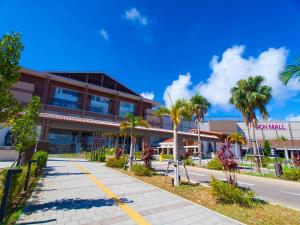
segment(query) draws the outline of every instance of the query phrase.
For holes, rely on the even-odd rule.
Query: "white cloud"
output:
[[[153,92],[143,92],[142,91],[141,96],[147,99],[153,100],[155,96]]]
[[[108,41],[109,39],[108,32],[106,30],[102,29],[100,30],[100,34],[105,41]]]
[[[184,98],[189,98],[192,96],[193,92],[190,87],[191,87],[192,83],[191,81],[191,77],[190,73],[185,74],[187,75],[179,75],[178,80],[174,80],[171,85],[167,86],[164,92],[163,96],[166,106],[169,106],[173,104],[171,103],[177,100],[177,99]]]
[[[148,21],[147,17],[142,15],[135,7],[134,7],[130,9],[125,11],[125,18],[128,20],[141,25],[144,26],[148,25]]]
[[[266,79],[265,84],[272,86],[272,93],[273,97],[277,103],[281,103],[293,96],[300,90],[297,81],[291,83],[286,87],[279,81],[278,76],[285,66],[288,50],[284,47],[276,49],[274,48],[270,48],[260,54],[257,58],[253,57],[245,58],[242,55],[245,49],[245,46],[235,46],[224,51],[220,59],[217,55],[213,56],[210,62],[210,65],[212,72],[206,81],[192,86],[191,78],[189,74],[176,81],[173,81],[172,85],[168,86],[165,90],[173,90],[173,92],[178,92],[176,96],[188,98],[195,93],[198,92],[206,97],[213,105],[223,109],[223,110],[227,110],[231,108],[230,104],[228,103],[230,96],[230,89],[236,84],[238,80],[247,78],[248,76],[263,75]],[[165,103],[168,105],[169,103],[164,94]],[[185,85],[177,86],[180,81]]]
[[[290,114],[284,119],[287,121],[300,121],[300,115]]]

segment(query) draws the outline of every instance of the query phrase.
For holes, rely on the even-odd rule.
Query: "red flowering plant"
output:
[[[300,155],[298,154],[297,158],[294,159],[294,163],[297,168],[298,166],[300,170]]]
[[[115,154],[116,159],[118,159],[122,156],[123,152],[122,148],[118,147],[117,149],[116,147]]]
[[[183,155],[183,157],[185,160],[189,158],[190,157],[190,153],[187,151],[185,151]]]
[[[143,151],[141,153],[141,157],[144,162],[145,167],[150,169],[151,168],[151,164],[152,158],[155,153],[155,152],[154,148],[150,147],[145,147]]]
[[[227,182],[228,184],[232,185],[236,184],[237,180],[237,176],[236,175],[238,163],[233,153],[231,152],[230,147],[231,143],[229,139],[226,139],[225,142],[220,148],[217,152],[217,156],[219,159],[223,167],[223,170],[226,176]]]

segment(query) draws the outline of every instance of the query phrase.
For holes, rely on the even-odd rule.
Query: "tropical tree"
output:
[[[126,120],[120,124],[120,129],[122,134],[127,129],[131,130],[130,131],[130,147],[129,166],[129,170],[131,170],[132,166],[134,152],[133,154],[133,146],[135,135],[135,131],[137,126],[148,127],[148,122],[141,117],[139,116],[134,116],[133,114],[127,113],[129,114],[125,115]]]
[[[268,140],[265,140],[264,143],[264,148],[263,153],[264,151],[264,156],[268,156],[267,157],[271,155],[271,149],[270,144]]]
[[[192,105],[192,108],[194,116],[194,120],[197,126],[198,142],[198,143],[199,163],[201,167],[202,153],[202,148],[200,130],[200,124],[204,122],[204,117],[211,105],[206,98],[197,93],[197,94],[193,96],[190,100]]]
[[[29,147],[33,146],[36,140],[37,136],[38,117],[39,113],[40,103],[40,99],[38,96],[34,96],[31,100],[28,105],[25,109],[19,116],[14,118],[9,121],[8,120],[8,125],[10,125],[12,129],[12,133],[14,140],[14,145],[16,149],[19,153],[17,164],[18,166],[20,164],[22,153],[26,151]]]
[[[289,81],[293,78],[298,79],[300,83],[300,59],[298,59],[295,65],[290,65],[286,66],[285,70],[281,73],[279,77],[283,84],[286,85],[287,85]]]
[[[182,99],[177,99],[174,104],[173,101],[170,107],[161,106],[154,111],[154,115],[156,116],[160,116],[169,115],[173,123],[173,139],[174,143],[173,146],[174,166],[174,184],[175,186],[179,186],[179,173],[178,160],[179,156],[178,147],[178,137],[177,139],[178,126],[180,123],[182,119],[184,119],[191,120],[192,118],[193,111],[190,102],[186,100]]]
[[[18,71],[20,69],[19,62],[21,54],[23,47],[20,34],[13,32],[14,33],[4,35],[0,40],[0,122],[5,122],[10,116],[14,115],[21,110],[19,102],[13,97],[9,90],[18,80],[20,75]]]
[[[231,143],[235,143],[235,155],[237,159],[238,157],[239,159],[240,155],[238,152],[238,144],[245,144],[245,140],[243,136],[239,133],[234,133],[230,135],[229,138]]]
[[[289,160],[289,157],[287,149],[286,142],[289,140],[284,136],[279,136],[277,139],[278,143],[282,144],[284,148],[285,158],[287,160]]]
[[[270,101],[272,96],[271,91],[272,93],[272,88],[262,83],[266,80],[261,76],[255,76],[253,77],[251,76],[246,79],[241,80],[237,82],[236,86],[231,89],[231,97],[229,102],[235,106],[241,113],[247,126],[248,126],[252,132],[252,136],[249,140],[251,141],[254,155],[255,157],[255,172],[260,173],[260,157],[258,154],[255,138],[255,128],[257,124],[257,118],[256,114],[258,110],[265,121],[268,117],[268,112],[266,106]]]

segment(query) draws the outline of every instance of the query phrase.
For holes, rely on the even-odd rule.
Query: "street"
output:
[[[261,199],[271,203],[279,204],[287,207],[297,209],[295,210],[300,210],[300,183],[289,181],[280,180],[253,176],[241,174],[238,174],[238,185],[249,188],[256,192],[257,196]],[[203,169],[205,168],[191,167],[187,167],[188,174],[192,182],[198,182],[204,184],[208,184],[211,176],[220,179],[225,180],[226,177],[222,171]],[[159,162],[155,161],[153,165],[156,170],[162,171],[166,171],[167,165],[167,161],[163,162]],[[183,167],[180,167],[180,172],[182,179],[187,179]],[[169,175],[173,176],[173,164],[170,167]]]

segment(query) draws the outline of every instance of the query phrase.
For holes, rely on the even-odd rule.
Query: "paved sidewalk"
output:
[[[48,162],[46,177],[42,180],[32,195],[28,202],[24,213],[20,218],[17,224],[96,224],[104,225],[111,224],[179,224],[183,225],[188,224],[240,224],[238,222],[183,199],[167,192],[146,184],[100,164],[77,159],[50,159]]]

